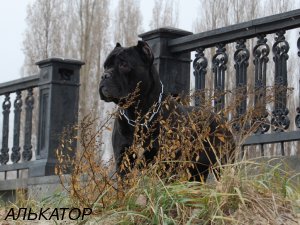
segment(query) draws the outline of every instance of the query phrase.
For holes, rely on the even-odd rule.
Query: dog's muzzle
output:
[[[102,76],[101,77],[101,81],[99,86],[99,90],[100,98],[105,101],[108,102],[113,102],[118,103],[118,98],[116,97],[117,95],[115,92],[113,95],[111,86],[112,80],[112,70],[106,70]]]
[[[104,71],[104,73],[101,78],[102,80],[109,79],[111,78],[112,74],[110,71]]]
[[[101,99],[105,100],[105,98],[107,98],[111,97],[109,93],[107,88],[103,85],[100,85],[99,90],[100,95]]]
[[[112,76],[111,72],[109,71],[104,71],[104,73],[101,77],[101,83],[100,81],[99,91],[101,99],[105,100],[111,98],[112,98],[111,93],[110,95],[109,88],[105,84]]]

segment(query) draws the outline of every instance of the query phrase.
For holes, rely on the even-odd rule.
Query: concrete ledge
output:
[[[60,183],[60,179],[59,176],[55,175],[52,176],[35,177],[33,177],[28,179],[28,186],[31,185],[50,184],[55,184]]]
[[[60,184],[61,182],[58,176],[54,175],[52,176],[37,177],[22,179],[3,180],[0,181],[0,191],[12,190],[19,189],[26,189],[30,186],[39,185],[56,184]]]
[[[65,192],[64,188],[61,183],[59,176],[55,175],[51,175],[53,176],[34,177],[26,179],[4,180],[0,182],[0,198],[5,201],[9,201],[13,202],[16,198],[16,190],[21,189],[25,190],[27,193],[27,197],[38,201],[53,195],[53,194],[58,192],[63,193]],[[280,156],[276,157],[264,157],[246,160],[249,162],[248,172],[255,174],[259,172],[256,163],[263,163],[266,170],[270,169],[276,165],[281,164],[280,168],[284,171],[288,172],[293,175],[299,173],[299,176],[294,176],[293,180],[298,183],[300,182],[300,156]],[[69,177],[67,174],[64,181],[68,186]],[[251,166],[251,161],[254,162]],[[84,180],[84,177],[81,178]],[[261,168],[264,169],[264,167]]]
[[[36,177],[30,178],[28,181],[28,198],[37,200],[38,201],[42,200],[48,197],[50,197],[54,194],[58,192],[61,193],[65,192],[64,187],[63,188],[60,178],[56,175],[52,175],[54,176]]]
[[[63,192],[64,188],[61,183],[59,176],[53,175],[54,176],[35,177],[26,179],[22,179],[6,180],[0,181],[0,197],[3,201],[8,202],[8,201],[12,202],[16,201],[17,196],[16,195],[16,190],[20,189],[24,190],[27,194],[27,198],[34,199],[38,201],[53,195],[54,193],[59,192]]]
[[[26,189],[28,186],[28,179],[14,179],[12,180],[1,180],[0,183],[0,191],[12,190],[21,189]]]
[[[289,179],[289,182],[291,182],[296,185],[299,186],[300,182],[300,157],[298,156],[274,156],[270,157],[263,157],[251,159],[246,160],[244,165],[242,164],[248,175],[259,175],[259,174],[271,172],[274,168],[275,169],[274,173],[279,173],[280,176],[282,176],[282,179],[287,178]]]
[[[251,160],[251,158],[249,161],[261,162],[271,166],[275,166],[278,164],[282,164],[282,166],[286,171],[287,172],[300,173],[300,157],[298,156],[274,156],[270,157],[264,157]]]

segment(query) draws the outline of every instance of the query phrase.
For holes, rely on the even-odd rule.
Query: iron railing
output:
[[[25,178],[46,176],[55,174],[54,170],[56,163],[55,150],[58,146],[59,142],[59,138],[65,128],[78,122],[79,80],[79,72],[82,62],[74,60],[68,60],[53,58],[38,62],[37,64],[40,68],[40,74],[0,84],[0,95],[4,99],[2,105],[2,131],[1,135],[2,139],[0,155],[0,173],[2,174],[0,184],[0,190],[11,190],[16,188],[20,188],[16,182],[10,183],[13,185],[7,185],[10,178],[8,175],[12,172],[16,172],[15,179],[24,178],[20,176],[21,171],[27,171],[28,176]],[[32,132],[34,123],[36,125],[37,145],[33,147],[32,138],[33,140]],[[35,111],[39,114],[33,117],[34,106],[38,105]],[[8,144],[12,133],[12,147]],[[23,143],[20,143],[21,132],[23,135]],[[13,124],[9,124],[11,115],[13,118]],[[12,103],[11,96],[16,95]],[[20,129],[22,124],[24,130]],[[10,130],[11,126],[14,129]],[[20,184],[23,188],[23,184]]]
[[[247,138],[242,144],[243,149],[245,146],[256,145],[260,146],[262,155],[264,155],[264,148],[265,144],[280,143],[281,154],[285,156],[284,142],[300,141],[300,129],[289,131],[288,129],[293,122],[296,128],[300,128],[300,109],[288,109],[287,103],[288,97],[288,88],[292,87],[296,89],[296,84],[292,83],[288,83],[290,76],[298,76],[299,80],[299,74],[288,74],[287,67],[291,44],[295,48],[297,45],[300,53],[300,37],[297,43],[289,43],[286,39],[286,31],[300,27],[300,9],[293,11],[266,17],[230,26],[196,34],[192,34],[179,30],[165,28],[143,34],[140,36],[154,48],[156,63],[160,71],[160,67],[167,67],[166,63],[170,64],[170,71],[174,66],[179,72],[178,77],[185,77],[189,83],[190,69],[182,69],[187,64],[181,60],[187,58],[192,51],[197,52],[193,61],[193,66],[195,78],[195,89],[203,94],[196,98],[196,104],[201,105],[205,99],[205,86],[209,69],[211,68],[213,80],[213,91],[217,97],[215,97],[213,105],[216,113],[225,108],[226,102],[226,94],[222,94],[218,95],[218,93],[226,93],[225,87],[226,78],[229,66],[234,66],[233,77],[230,73],[235,82],[235,89],[239,89],[242,94],[236,107],[233,119],[237,119],[243,116],[249,107],[253,107],[257,111],[262,111],[248,123],[259,123],[259,125],[252,135]],[[267,80],[271,78],[274,80],[273,87],[274,105],[269,116],[267,112],[267,103],[266,98]],[[182,91],[190,91],[185,88],[176,88],[172,87],[168,90],[175,90],[171,94]],[[235,51],[230,56],[227,50],[229,45],[235,45]],[[254,93],[253,105],[249,100],[247,95],[248,91]],[[205,55],[205,49],[210,49],[214,55],[210,58]],[[254,85],[253,90],[249,90],[249,80],[252,76]],[[232,129],[238,132],[241,128],[237,122]],[[247,43],[250,40],[255,43],[252,49],[249,49]],[[168,72],[159,71],[163,81]],[[291,118],[289,111],[297,111],[295,118]],[[272,63],[274,67],[274,72],[267,68]],[[250,63],[253,63],[253,72],[248,69]],[[164,45],[157,45],[157,41],[161,41]],[[161,59],[168,56],[168,62]],[[233,61],[228,61],[231,56]],[[253,62],[249,62],[252,56]],[[273,40],[272,35],[276,35]],[[273,58],[273,61],[268,59]],[[235,65],[228,65],[232,63]]]

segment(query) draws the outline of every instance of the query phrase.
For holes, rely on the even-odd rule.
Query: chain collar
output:
[[[141,124],[139,124],[140,126],[144,127],[148,130],[149,129],[148,125],[153,119],[156,114],[157,114],[161,107],[162,99],[164,88],[164,87],[161,81],[160,80],[161,88],[161,92],[159,96],[158,101],[155,103],[153,112],[149,119],[145,122]],[[125,117],[126,121],[127,119],[128,124],[134,127],[139,123],[135,120],[133,120],[129,118],[128,117],[125,113],[124,109],[120,109],[120,114]]]

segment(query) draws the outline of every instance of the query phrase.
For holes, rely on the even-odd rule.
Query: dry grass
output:
[[[182,121],[178,127],[172,126],[172,121],[164,120],[159,120],[161,127],[160,131],[162,135],[158,137],[161,151],[152,163],[147,166],[143,158],[143,152],[154,143],[147,132],[137,128],[134,137],[134,142],[124,159],[123,167],[128,173],[126,179],[121,179],[114,171],[114,162],[102,162],[101,139],[104,130],[110,129],[108,125],[110,120],[118,114],[111,115],[106,120],[100,122],[88,115],[72,133],[70,128],[62,138],[61,147],[56,151],[59,162],[56,171],[60,177],[67,194],[58,193],[40,202],[36,202],[21,197],[17,203],[7,206],[16,208],[27,207],[54,207],[91,207],[94,214],[84,221],[77,221],[77,224],[191,224],[216,225],[220,224],[271,225],[279,225],[283,224],[292,225],[300,224],[300,193],[299,174],[286,170],[283,163],[271,164],[270,159],[262,160],[234,160],[225,166],[218,162],[214,168],[220,170],[221,176],[217,180],[212,172],[207,182],[186,182],[191,177],[187,169],[192,165],[189,152],[191,148],[197,151],[203,150],[203,141],[207,141],[209,132],[208,123],[204,120],[208,117],[207,113],[211,110],[210,104],[211,100],[207,99],[207,110],[189,117],[188,121]],[[233,122],[223,124],[231,130],[233,123],[239,123],[242,130],[237,140],[237,147],[235,157],[239,155],[239,145],[253,130],[257,129],[258,124],[249,124],[256,109],[249,109],[248,113]],[[234,104],[219,114],[226,117],[234,112],[235,108]],[[180,159],[173,153],[179,150],[183,152]],[[130,159],[133,155],[136,161],[133,166]],[[226,137],[219,135],[220,140],[226,142]],[[225,146],[220,150],[225,153],[229,150]],[[197,138],[186,138],[196,134]],[[54,224],[58,224],[58,221],[50,221]],[[201,130],[197,127],[201,123]],[[71,221],[62,221],[67,224]],[[218,149],[212,144],[213,148]]]
[[[230,224],[262,225],[299,224],[300,200],[300,194],[299,175],[285,169],[283,164],[272,165],[267,160],[235,160],[225,166],[219,162],[214,166],[221,171],[221,177],[217,180],[212,173],[208,182],[186,182],[191,177],[187,169],[191,166],[190,149],[203,150],[203,141],[207,141],[209,130],[204,118],[208,118],[207,113],[210,109],[189,117],[189,121],[180,121],[182,126],[174,127],[169,120],[159,120],[162,128],[160,131],[162,135],[157,138],[162,149],[151,165],[146,165],[143,156],[143,152],[154,143],[147,141],[150,134],[136,128],[133,145],[125,156],[122,168],[128,172],[125,180],[112,173],[113,169],[113,162],[104,163],[99,152],[102,144],[96,141],[102,134],[103,129],[107,129],[107,120],[102,123],[97,131],[89,128],[95,121],[87,116],[79,128],[81,136],[73,139],[79,141],[81,146],[73,160],[68,160],[68,156],[62,154],[58,150],[58,156],[61,161],[61,165],[57,170],[59,175],[63,178],[65,166],[71,164],[75,168],[69,181],[71,186],[66,187],[73,204],[92,207],[95,215],[87,222],[101,224]],[[242,142],[248,134],[257,128],[258,124],[249,124],[253,115],[254,109],[250,109],[248,113],[233,123],[238,123],[243,131],[238,138]],[[175,153],[179,148],[183,153],[179,161]],[[235,110],[235,106],[220,114],[225,115]],[[185,138],[197,133],[198,139]],[[226,127],[231,129],[232,123],[224,123]],[[226,143],[220,151],[227,152]],[[132,166],[131,159],[133,155],[136,163]],[[220,135],[220,140],[226,141],[226,138]],[[196,127],[201,122],[201,131]],[[239,155],[238,144],[235,156]],[[68,144],[64,143],[64,148],[68,148]],[[88,145],[82,143],[82,138]],[[70,145],[74,142],[70,139]]]

